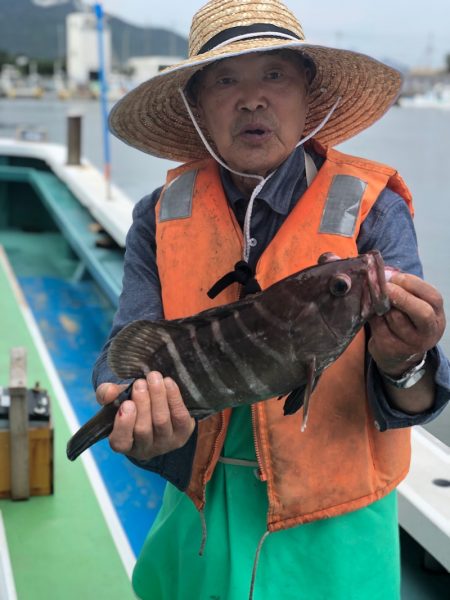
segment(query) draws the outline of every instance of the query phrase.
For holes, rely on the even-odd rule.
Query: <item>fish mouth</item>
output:
[[[367,253],[367,276],[369,295],[370,297],[363,298],[363,302],[362,313],[363,317],[368,318],[373,312],[380,316],[389,311],[390,307],[390,302],[387,295],[386,282],[386,270],[383,259],[379,251],[375,250]]]

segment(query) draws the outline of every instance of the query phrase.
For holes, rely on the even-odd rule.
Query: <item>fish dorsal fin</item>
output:
[[[108,351],[108,363],[110,367],[116,375],[122,378],[135,378],[144,376],[152,369],[151,360],[152,356],[167,343],[167,334],[172,330],[178,330],[179,326],[176,323],[165,321],[138,320],[131,323],[123,328],[113,339]]]
[[[201,326],[210,325],[212,321],[218,319],[223,320],[237,313],[243,313],[252,309],[257,294],[245,298],[226,305],[222,305],[205,310],[194,315],[167,322],[169,325],[180,326],[190,325]]]

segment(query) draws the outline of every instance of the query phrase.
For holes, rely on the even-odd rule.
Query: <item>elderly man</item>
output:
[[[278,0],[211,0],[193,17],[189,60],[167,70],[126,95],[111,112],[111,129],[120,139],[146,152],[186,163],[168,174],[167,183],[137,204],[127,242],[124,287],[110,339],[128,322],[138,319],[178,318],[231,301],[252,290],[246,283],[222,287],[213,301],[205,293],[241,258],[248,264],[252,284],[264,288],[288,274],[312,264],[324,250],[348,257],[377,247],[387,263],[400,269],[387,285],[392,308],[385,316],[372,318],[366,341],[360,336],[323,376],[314,394],[316,409],[306,433],[300,433],[300,414],[284,417],[276,399],[222,413],[196,423],[185,407],[176,382],[155,371],[134,383],[131,399],[121,404],[110,439],[111,448],[128,456],[136,465],[159,473],[169,481],[162,507],[137,563],[132,584],[141,599],[241,599],[251,593],[258,599],[392,599],[399,598],[399,558],[395,487],[407,473],[409,462],[409,427],[437,416],[449,398],[449,363],[436,345],[445,328],[443,305],[439,292],[423,281],[413,225],[411,195],[395,169],[334,151],[330,147],[365,129],[386,112],[398,94],[401,79],[394,70],[366,56],[307,43],[296,17]],[[124,387],[106,366],[108,342],[97,362],[93,378],[100,404],[111,402]],[[333,199],[334,217],[323,227]]]

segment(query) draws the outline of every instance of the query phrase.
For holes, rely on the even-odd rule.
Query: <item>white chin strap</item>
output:
[[[255,187],[251,195],[246,211],[243,230],[244,236],[243,260],[248,262],[250,251],[250,241],[251,237],[250,232],[250,228],[251,218],[254,202],[256,198],[266,183],[274,174],[276,170],[272,172],[265,178],[259,175],[239,172],[232,169],[220,158],[212,148],[198,124],[182,88],[178,88],[180,94],[193,124],[203,143],[210,154],[218,163],[233,174],[246,178],[251,178],[260,181]],[[305,137],[300,140],[295,147],[296,148],[302,145],[320,131],[328,121],[340,102],[341,98],[339,96],[325,117],[317,127]]]

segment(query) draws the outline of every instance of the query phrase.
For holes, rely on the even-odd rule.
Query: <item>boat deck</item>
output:
[[[55,434],[54,461],[54,494],[47,496],[35,496],[26,501],[0,500],[0,510],[7,546],[0,547],[1,563],[3,567],[3,599],[35,600],[39,598],[74,600],[84,597],[109,600],[125,600],[132,597],[128,571],[116,547],[112,534],[92,486],[83,462],[72,464],[65,458],[65,445],[71,432],[62,408],[61,388],[48,355],[42,352],[42,340],[2,250],[0,256],[0,295],[2,299],[0,350],[0,380],[2,385],[7,385],[9,376],[9,354],[12,347],[24,346],[27,351],[28,386],[37,381],[50,393]],[[8,576],[8,565],[12,565],[10,572],[12,578]]]
[[[116,304],[120,293],[123,268],[123,250],[110,238],[104,238],[109,243],[109,247],[103,249],[99,244],[101,239],[97,228],[97,224],[88,210],[79,203],[71,191],[51,171],[12,164],[0,165],[0,182],[9,185],[15,185],[17,190],[17,207],[11,210],[16,211],[20,210],[20,204],[30,204],[22,200],[20,190],[30,189],[26,196],[32,191],[40,200],[51,216],[58,228],[64,231],[64,236],[90,273],[102,288],[112,303]],[[12,217],[18,219],[13,213]]]
[[[0,166],[0,241],[4,246],[15,273],[64,388],[73,417],[72,433],[83,423],[90,419],[99,408],[90,382],[92,366],[108,334],[121,285],[123,266],[123,250],[114,246],[107,250],[97,246],[98,232],[91,229],[93,219],[89,211],[79,203],[73,194],[49,169],[43,161],[3,157]],[[158,475],[136,469],[125,457],[112,453],[106,440],[97,444],[85,454],[96,466],[107,491],[116,518],[126,533],[126,543],[133,560],[140,548],[160,506],[165,483]]]

